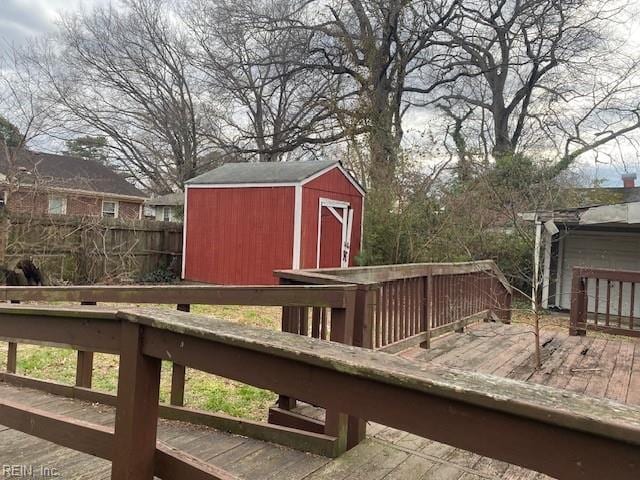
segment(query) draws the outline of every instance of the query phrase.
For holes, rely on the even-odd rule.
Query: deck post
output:
[[[430,274],[424,277],[425,282],[424,285],[425,290],[424,297],[423,313],[424,323],[424,327],[426,334],[426,340],[420,345],[422,348],[429,349],[431,344],[431,330],[433,319],[434,304],[433,300],[434,282],[434,276]]]
[[[92,379],[93,367],[94,353],[89,351],[77,351],[76,378],[75,384],[77,387],[90,388],[92,387]],[[93,301],[82,301],[80,304],[84,306],[89,305],[96,305],[97,303]]]
[[[360,423],[360,419],[356,417],[351,417],[346,414],[327,408],[325,420],[325,434],[336,437],[337,441],[336,446],[336,454],[339,455],[348,449],[351,442],[355,446],[360,441],[359,437],[362,433],[359,427]],[[354,332],[354,308],[331,308],[331,325],[330,340],[339,343],[347,345],[353,344]],[[349,425],[353,425],[352,438],[349,438]]]
[[[8,342],[7,361],[6,368],[6,372],[15,374],[17,370],[17,342]],[[21,302],[18,300],[10,300],[10,304],[18,304]]]
[[[154,463],[156,444],[161,360],[142,354],[143,327],[133,323],[123,322],[122,327],[120,363],[114,441],[114,450],[112,462],[112,480],[152,480],[154,476]]]
[[[582,276],[580,270],[574,267],[572,279],[571,300],[570,323],[570,327],[569,332],[571,336],[582,336],[586,335],[587,319],[586,291],[585,280]]]
[[[172,368],[171,386],[170,395],[170,404],[176,406],[184,406],[184,398],[185,382],[186,370],[185,366],[173,363]],[[190,312],[190,304],[177,304],[177,310],[183,312]]]
[[[282,306],[281,323],[281,331],[286,332],[293,333],[292,324],[295,313],[295,309],[291,307]],[[296,399],[283,395],[279,395],[276,404],[277,407],[284,410],[293,410],[297,405]],[[279,282],[280,285],[290,285],[296,283],[280,277]]]
[[[353,345],[369,349],[373,349],[373,320],[376,307],[376,295],[377,285],[373,288],[369,285],[365,285],[359,284],[357,287],[354,311],[354,322]]]
[[[356,301],[354,309],[354,322],[353,345],[369,349],[374,349],[373,338],[373,324],[374,314],[376,310],[376,303],[378,284],[373,288],[369,285],[359,285],[356,294]],[[348,417],[348,429],[347,448],[350,449],[356,446],[366,438],[366,420],[355,417]]]
[[[17,343],[13,342],[9,342],[8,345],[7,357],[6,370],[9,373],[15,374],[17,369]]]
[[[94,353],[87,351],[77,351],[76,379],[75,385],[78,387],[88,388],[90,389],[92,385],[92,379],[93,365]]]

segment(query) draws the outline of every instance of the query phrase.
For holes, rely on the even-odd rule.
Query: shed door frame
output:
[[[320,268],[320,258],[322,233],[322,208],[325,207],[332,213],[342,226],[341,250],[340,254],[341,262],[340,268],[348,267],[350,248],[350,239],[352,230],[353,210],[349,202],[330,199],[321,197],[319,200],[317,238],[317,249],[316,268]],[[342,210],[340,215],[337,210]]]

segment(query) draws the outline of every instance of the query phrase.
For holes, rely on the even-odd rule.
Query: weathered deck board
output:
[[[492,460],[410,434],[378,425],[372,425],[371,431],[377,434],[340,458],[333,460],[244,437],[227,434],[209,428],[190,425],[179,422],[159,420],[158,435],[161,440],[194,456],[229,470],[240,478],[262,480],[272,479],[307,480],[341,479],[346,480],[383,480],[424,478],[458,480],[462,478],[477,479],[493,478],[483,465],[490,464]],[[17,431],[0,427],[0,464],[43,465],[57,469],[63,479],[110,479],[110,466],[109,462],[53,444]],[[15,400],[48,411],[104,425],[112,425],[114,420],[114,408],[56,396],[33,390],[11,386],[0,382],[0,398]]]
[[[537,480],[548,477],[514,466],[377,424],[369,424],[367,440],[340,458],[332,460],[243,437],[178,422],[160,420],[158,430],[161,440],[198,458],[215,464],[243,478],[250,479],[331,480],[388,480],[411,479],[473,480],[497,478]],[[543,330],[542,335],[544,365],[538,373],[534,370],[532,336],[526,332],[530,327],[519,325],[479,324],[469,328],[465,334],[454,334],[437,340],[430,351],[414,348],[401,354],[415,361],[459,368],[563,388],[580,393],[588,391],[595,395],[640,405],[640,340],[606,337],[568,337],[566,330],[558,329]],[[42,440],[0,426],[0,464],[12,463],[54,466],[63,474],[62,478],[110,479],[109,462],[63,448]],[[0,398],[17,401],[35,407],[104,425],[113,425],[114,408],[49,395],[38,391],[0,384]],[[300,410],[321,418],[323,412],[303,404]]]
[[[427,351],[415,348],[400,354],[417,362],[426,362],[525,381],[563,389],[599,398],[605,398],[632,405],[640,405],[640,340],[626,337],[599,336],[592,334],[581,337],[570,337],[566,329],[555,327],[543,329],[541,333],[542,367],[539,371],[535,370],[533,337],[529,334],[531,327],[527,325],[517,324],[507,326],[490,323],[472,325],[464,335],[454,334],[434,341],[432,350]],[[476,337],[472,340],[463,340],[463,337]]]

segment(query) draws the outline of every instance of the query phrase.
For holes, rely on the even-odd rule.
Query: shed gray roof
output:
[[[289,162],[247,163],[229,163],[191,179],[186,183],[190,185],[207,184],[233,184],[256,183],[295,183],[300,182],[333,165],[339,164],[339,161],[293,161]]]

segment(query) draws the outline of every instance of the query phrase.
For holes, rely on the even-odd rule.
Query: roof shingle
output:
[[[144,198],[146,195],[112,169],[96,161],[71,156],[43,153],[26,150],[19,150],[16,156],[16,167],[23,171],[24,180],[30,183],[39,183],[45,187],[61,188]],[[0,149],[0,172],[6,175],[9,167],[6,156]]]
[[[191,185],[206,184],[218,185],[227,184],[262,183],[266,184],[273,183],[297,183],[333,165],[340,164],[336,161],[302,161],[280,162],[250,163],[229,163],[189,180],[187,184]]]

